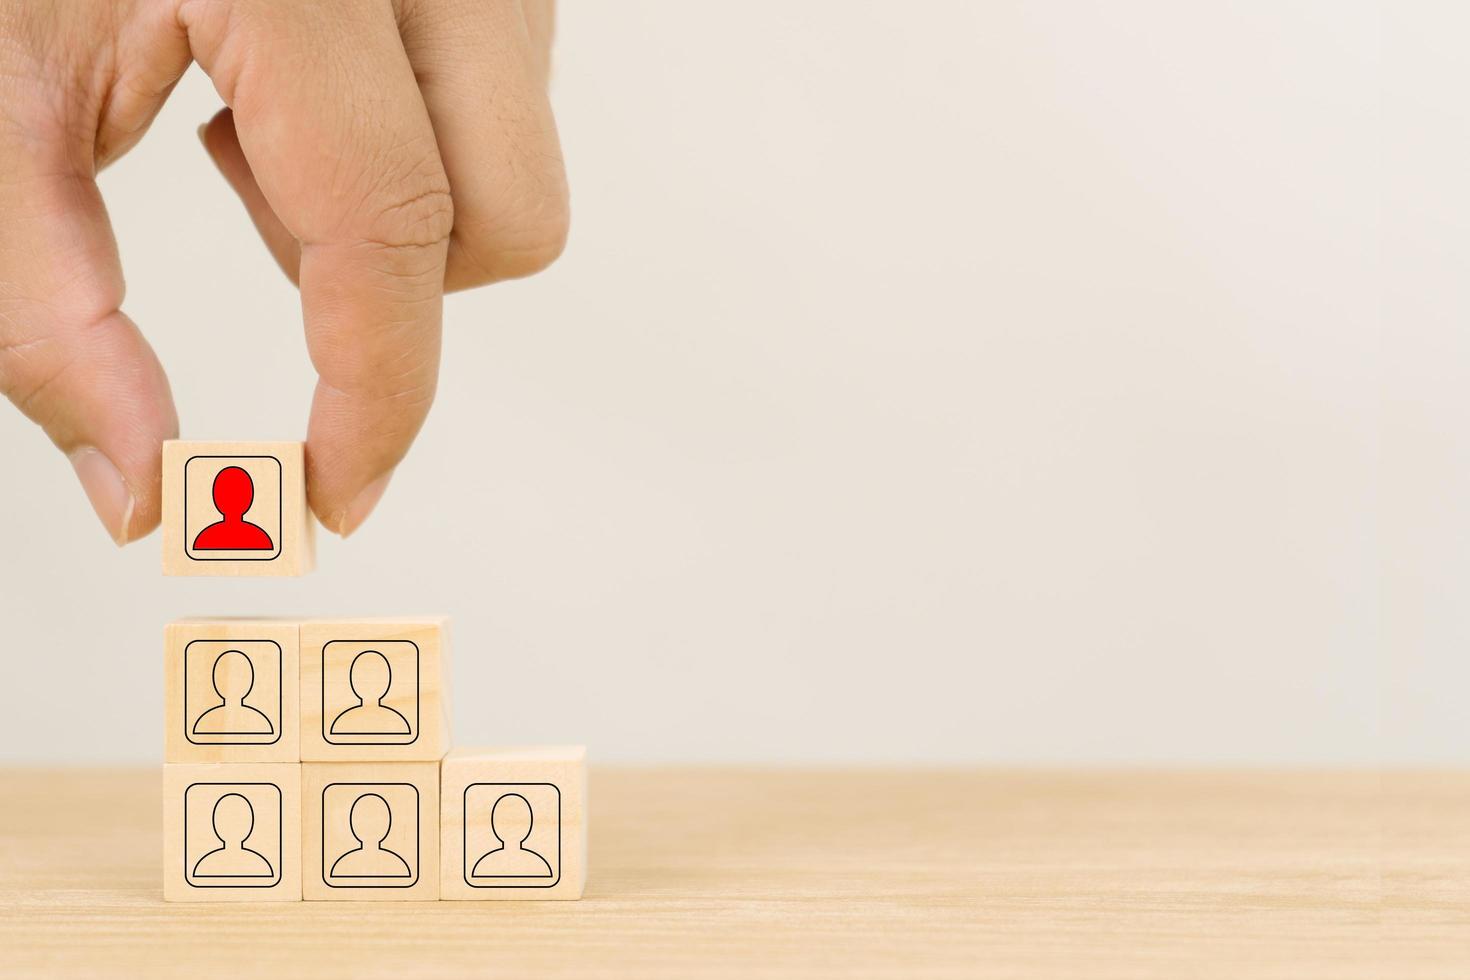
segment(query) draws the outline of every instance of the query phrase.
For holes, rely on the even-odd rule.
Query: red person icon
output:
[[[214,506],[224,519],[208,526],[196,536],[192,547],[196,550],[274,550],[274,544],[268,533],[260,527],[243,519],[253,503],[254,489],[249,472],[237,466],[229,466],[219,471],[213,482],[212,497]]]

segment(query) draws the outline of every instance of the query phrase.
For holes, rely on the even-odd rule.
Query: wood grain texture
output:
[[[1470,971],[1470,776],[1341,774],[654,770],[592,770],[591,866],[582,902],[165,906],[160,897],[157,772],[0,772],[0,946],[7,977],[513,977],[974,977],[1112,980],[1464,978]]]
[[[1396,977],[1459,980],[1470,977],[1470,775],[1441,772],[1426,772],[1391,776],[1384,781],[1383,857],[1384,875],[1383,923],[1385,943]]]

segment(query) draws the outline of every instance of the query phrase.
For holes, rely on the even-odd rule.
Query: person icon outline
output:
[[[412,725],[401,712],[382,702],[392,688],[393,674],[391,662],[381,651],[368,649],[357,652],[348,668],[348,684],[357,702],[336,715],[329,728],[329,735],[369,736],[400,736],[412,734]]]
[[[254,503],[254,483],[248,471],[239,466],[231,465],[223,468],[215,475],[211,490],[211,501],[222,519],[203,528],[193,539],[192,551],[275,551],[277,546],[266,529],[244,519]]]
[[[481,855],[472,866],[470,877],[478,879],[499,878],[536,879],[557,877],[551,864],[542,854],[525,846],[535,826],[535,809],[524,795],[514,791],[501,794],[491,806],[490,832],[501,845]]]
[[[254,833],[255,823],[254,808],[249,799],[237,791],[221,795],[216,801],[211,811],[211,831],[220,845],[202,855],[192,868],[191,878],[274,878],[276,873],[269,860],[259,852],[245,845]]]
[[[374,792],[367,792],[359,795],[350,808],[348,819],[349,831],[359,845],[343,853],[334,861],[328,874],[328,878],[412,878],[414,874],[407,861],[395,851],[383,845],[393,826],[392,808],[383,796]]]
[[[192,726],[192,734],[201,736],[248,735],[273,735],[275,730],[270,718],[257,708],[245,702],[255,685],[255,669],[253,660],[240,649],[227,649],[217,656],[213,664],[211,684],[220,702],[201,713]]]

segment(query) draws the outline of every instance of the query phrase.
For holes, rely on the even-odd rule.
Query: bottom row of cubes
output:
[[[248,763],[167,764],[164,768],[164,898],[169,901],[395,900],[399,901],[580,899],[586,878],[586,755],[583,747],[455,749],[438,762]]]

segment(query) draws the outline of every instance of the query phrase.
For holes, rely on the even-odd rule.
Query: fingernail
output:
[[[341,516],[338,522],[338,533],[344,538],[350,536],[367,518],[373,511],[384,493],[393,474],[392,470],[378,478],[361,490]]]
[[[92,447],[81,447],[68,456],[95,512],[118,546],[128,543],[131,520],[135,506],[133,495],[114,464],[103,453]]]
[[[209,123],[205,123],[198,126],[196,133],[201,143],[207,147],[206,132]]]

